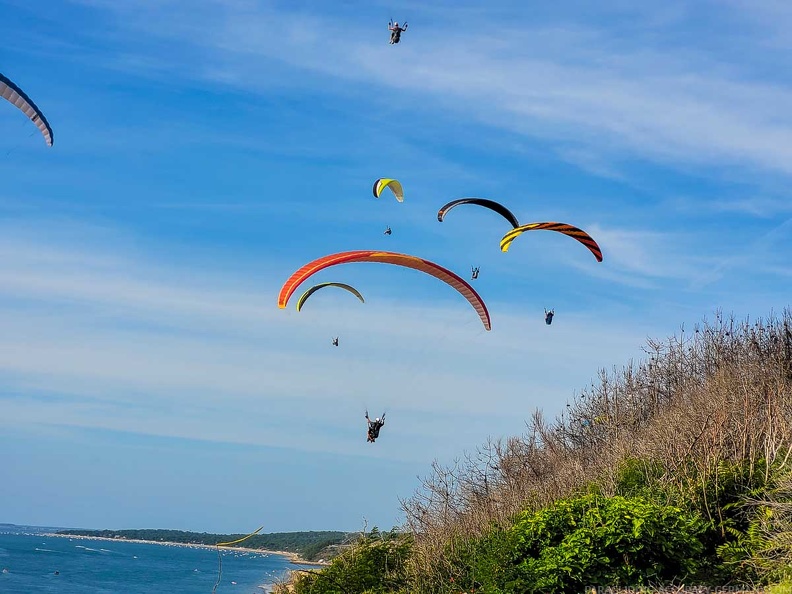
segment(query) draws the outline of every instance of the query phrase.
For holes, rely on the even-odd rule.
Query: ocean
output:
[[[216,549],[88,539],[74,539],[31,534],[0,532],[0,594],[211,594],[218,575],[218,559]],[[272,584],[287,574],[288,570],[307,567],[295,565],[281,555],[225,550],[222,554],[222,577],[216,594],[264,594]]]

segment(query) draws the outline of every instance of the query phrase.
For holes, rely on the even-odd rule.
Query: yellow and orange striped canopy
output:
[[[527,231],[538,230],[549,230],[559,232],[575,239],[588,248],[596,258],[598,262],[602,262],[603,258],[601,250],[596,241],[584,231],[578,228],[568,224],[555,222],[538,222],[520,226],[511,230],[504,235],[500,243],[501,251],[507,252],[511,244],[517,236]]]

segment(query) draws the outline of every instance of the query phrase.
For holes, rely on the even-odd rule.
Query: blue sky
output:
[[[0,445],[4,469],[0,521],[87,527],[163,527],[224,532],[348,529],[399,524],[398,499],[410,496],[434,459],[447,463],[488,439],[518,434],[537,407],[552,416],[600,370],[639,357],[646,337],[663,337],[720,309],[752,317],[787,307],[792,271],[792,203],[787,196],[792,169],[791,7],[780,1],[623,2],[436,2],[85,0],[42,3],[0,1],[0,71],[20,85],[43,109],[54,129],[55,147],[48,150],[32,124],[9,104],[0,105]],[[365,306],[342,292],[316,294],[301,313],[276,308],[277,290],[307,260],[348,249],[390,249],[425,257],[467,276],[472,265],[482,268],[475,286],[489,306],[494,329],[484,332],[474,311],[458,294],[429,276],[388,266],[348,265],[315,278],[353,283],[366,297]],[[462,206],[437,223],[439,206],[463,195],[503,201],[522,222],[557,220],[587,229],[603,247],[603,264],[569,238],[541,231],[518,239],[506,255],[498,250],[505,222],[486,210]],[[371,183],[380,176],[398,177],[405,186],[405,203],[371,197]],[[364,407],[389,419],[377,445],[365,444]],[[389,17],[411,23],[399,47],[387,45]],[[544,325],[543,307],[557,309],[553,326]]]

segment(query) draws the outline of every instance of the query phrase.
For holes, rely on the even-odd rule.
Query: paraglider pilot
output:
[[[389,29],[391,32],[390,44],[398,44],[400,41],[400,37],[401,33],[407,29],[408,25],[405,21],[404,27],[400,27],[398,22],[393,23],[389,23]]]
[[[334,337],[332,341],[333,346],[339,346],[339,339],[338,337]]]
[[[473,267],[472,270],[472,279],[477,279],[479,274],[479,268],[477,267]]]
[[[368,411],[366,411],[365,416],[368,425],[367,436],[367,442],[374,443],[379,436],[380,429],[384,426],[384,420],[385,414],[384,412],[381,418],[376,418],[373,422],[368,415]]]
[[[389,235],[393,234],[392,233],[392,231],[390,227],[388,226],[384,232],[384,234]]]
[[[545,321],[547,325],[550,325],[552,322],[554,314],[554,309],[548,312],[545,308]]]

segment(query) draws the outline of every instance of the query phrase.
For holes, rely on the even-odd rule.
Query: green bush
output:
[[[655,501],[668,500],[674,496],[670,489],[661,487],[661,480],[665,472],[663,465],[659,462],[653,462],[635,458],[629,458],[622,461],[616,476],[616,494],[627,497],[643,497]]]
[[[572,499],[561,500],[541,511],[521,513],[510,530],[495,532],[481,543],[477,552],[475,580],[482,584],[482,592],[579,592],[588,585],[609,586],[635,586],[664,583],[684,579],[698,571],[698,558],[703,549],[700,539],[707,525],[700,515],[640,498],[608,497],[591,494]]]
[[[405,587],[407,578],[405,564],[412,550],[412,538],[394,531],[388,532],[380,532],[375,529],[370,534],[333,560],[329,566],[319,571],[301,573],[294,581],[295,594],[382,594],[395,591]]]

